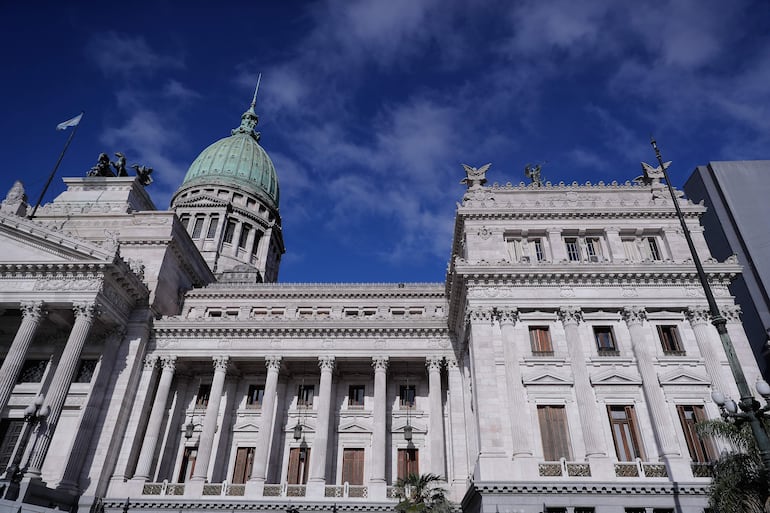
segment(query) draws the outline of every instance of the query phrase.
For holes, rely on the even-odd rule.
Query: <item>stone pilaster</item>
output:
[[[446,474],[445,463],[445,447],[443,406],[441,384],[441,369],[443,362],[443,357],[437,356],[428,356],[426,359],[429,381],[429,402],[430,406],[429,417],[430,455],[431,468],[430,472],[445,479]]]
[[[607,452],[601,435],[602,431],[600,421],[604,417],[599,411],[587,368],[585,355],[582,347],[578,325],[583,319],[581,309],[574,307],[561,307],[558,313],[564,327],[575,385],[575,392],[586,451],[586,458],[599,457],[605,457]]]
[[[267,374],[265,388],[261,410],[262,424],[261,422],[259,437],[255,452],[252,473],[251,482],[263,485],[266,479],[269,454],[270,443],[273,430],[274,418],[274,413],[277,396],[277,386],[279,373],[281,365],[281,356],[268,356],[265,360],[265,365],[267,369]]]
[[[46,313],[43,307],[43,302],[21,302],[22,320],[19,328],[0,368],[0,412],[5,409],[17,380],[19,372],[25,360],[28,349]]]
[[[227,356],[213,357],[214,375],[201,433],[199,441],[198,452],[195,468],[191,480],[199,483],[204,482],[207,478],[209,466],[211,458],[219,411],[229,359]]]
[[[163,356],[158,359],[162,370],[149,418],[135,474],[133,479],[145,481],[149,480],[152,474],[152,464],[162,426],[175,369],[176,361],[176,356]]]
[[[335,360],[334,356],[323,356],[318,359],[319,366],[321,370],[316,430],[310,460],[310,465],[307,491],[310,496],[317,497],[323,497],[325,482],[325,476],[327,453],[329,442],[329,431],[331,403],[332,373],[334,368]]]
[[[49,406],[50,412],[45,422],[38,427],[39,434],[36,438],[29,458],[28,469],[24,476],[33,479],[40,479],[42,466],[46,456],[70,386],[75,372],[79,363],[82,351],[97,313],[96,303],[78,303],[74,305],[75,321],[48,390],[44,404]]]
[[[642,386],[647,408],[651,416],[652,426],[659,444],[661,455],[666,458],[680,455],[676,438],[675,426],[668,411],[668,404],[658,381],[658,377],[653,362],[654,354],[651,346],[645,335],[644,323],[647,317],[645,309],[641,307],[624,307],[622,314],[630,332],[632,346],[638,369],[642,378]]]

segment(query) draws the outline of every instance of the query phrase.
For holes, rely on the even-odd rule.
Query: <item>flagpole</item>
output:
[[[28,219],[32,219],[35,215],[37,210],[40,205],[47,190],[50,185],[61,162],[76,132],[79,125],[79,120],[78,124],[74,125],[73,129],[69,136],[59,157],[43,189],[34,207],[32,212],[28,217]],[[82,110],[81,116],[85,113]]]

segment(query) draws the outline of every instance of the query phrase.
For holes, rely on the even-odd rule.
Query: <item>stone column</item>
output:
[[[120,453],[116,462],[114,474],[110,480],[122,483],[128,476],[130,472],[130,462],[133,454],[135,459],[137,449],[134,445],[137,431],[140,429],[140,423],[143,418],[149,399],[148,394],[155,376],[156,365],[158,360],[157,356],[151,355],[143,359],[143,368],[133,404],[133,410],[128,422],[120,449]]]
[[[162,426],[175,369],[176,356],[161,356],[159,360],[162,370],[144,437],[142,447],[133,479],[147,481],[152,473],[152,464]]]
[[[520,354],[514,335],[514,326],[519,314],[514,308],[508,310],[501,310],[499,318],[505,362],[506,374],[506,385],[510,407],[508,409],[510,417],[510,424],[512,443],[512,454],[514,458],[521,457],[531,457],[533,452],[530,434],[531,424],[526,393],[522,380],[519,364]]]
[[[452,485],[457,488],[464,487],[468,476],[468,450],[466,437],[470,435],[465,422],[465,407],[462,372],[456,358],[449,357],[446,362],[447,366],[450,421],[450,440],[452,468]]]
[[[653,363],[653,352],[648,340],[646,339],[643,324],[646,319],[646,310],[641,307],[625,307],[622,314],[630,332],[633,351],[636,358],[637,364],[642,380],[642,386],[646,404],[651,416],[652,426],[659,443],[661,452],[664,457],[680,455],[676,438],[676,430],[671,418],[667,411],[667,401],[658,380],[658,376]]]
[[[709,310],[705,307],[689,307],[687,311],[686,316],[692,327],[700,353],[704,360],[706,369],[712,381],[712,389],[717,390],[727,395],[737,394],[737,387],[725,378],[722,362],[723,351],[717,332],[710,322]]]
[[[196,464],[191,481],[196,482],[206,482],[216,430],[219,411],[229,359],[227,356],[213,357],[214,375],[209,400],[203,422],[199,443]]]
[[[741,367],[743,368],[746,380],[750,388],[755,388],[756,381],[761,378],[757,361],[754,355],[749,341],[740,319],[741,309],[739,305],[731,304],[733,305],[719,305],[720,314],[726,319],[726,327],[729,336],[733,344],[734,350]],[[721,348],[721,338],[719,343]]]
[[[267,374],[262,406],[261,407],[261,417],[260,436],[256,448],[253,462],[252,475],[250,481],[265,484],[268,462],[270,444],[274,421],[274,413],[277,396],[277,389],[278,377],[281,364],[281,356],[268,356],[265,360],[265,365],[267,369]]]
[[[559,311],[559,317],[563,324],[568,346],[571,366],[574,378],[576,400],[580,417],[587,458],[607,456],[607,452],[602,439],[602,431],[599,427],[599,420],[605,416],[599,412],[590,379],[581,342],[578,326],[582,319],[582,311],[575,307],[562,307]]]
[[[324,491],[327,450],[329,442],[329,432],[331,401],[332,372],[334,368],[335,358],[331,356],[321,356],[319,360],[319,366],[321,370],[318,405],[315,435],[311,453],[308,483],[308,492],[317,497],[322,496]]]
[[[49,405],[50,412],[45,422],[38,427],[38,435],[33,443],[33,447],[29,457],[28,470],[24,476],[33,479],[39,479],[41,475],[41,470],[65,401],[71,382],[80,360],[81,353],[97,313],[96,303],[78,303],[73,305],[75,313],[75,321],[51,382],[46,396],[44,405]]]
[[[382,498],[385,499],[386,469],[386,460],[387,448],[386,444],[387,428],[386,392],[388,356],[376,356],[371,359],[374,370],[374,390],[373,413],[372,456],[372,468],[369,482],[371,486],[382,488]]]
[[[22,321],[0,369],[0,413],[6,407],[25,359],[29,347],[34,338],[43,318],[46,314],[41,301],[36,302],[21,302]]]
[[[430,453],[431,468],[430,472],[444,479],[446,475],[445,462],[444,422],[442,392],[441,387],[441,368],[443,361],[443,357],[437,356],[428,356],[426,359],[429,381],[429,402],[430,406],[429,417]]]

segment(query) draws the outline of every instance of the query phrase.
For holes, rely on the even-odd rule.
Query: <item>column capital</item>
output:
[[[388,356],[373,356],[372,359],[372,367],[377,371],[387,371],[389,360]]]
[[[504,308],[497,310],[497,317],[501,325],[514,325],[519,319],[519,314],[517,308]]]
[[[177,357],[173,355],[165,355],[158,358],[159,365],[163,371],[167,371],[174,372],[176,363]]]
[[[334,370],[335,360],[335,356],[322,356],[318,358],[318,365],[322,372],[331,372]]]
[[[720,307],[720,312],[725,319],[729,323],[740,323],[740,315],[743,311],[739,305],[732,304],[734,305],[729,305]]]
[[[647,318],[646,310],[644,307],[636,306],[628,306],[624,307],[621,313],[625,321],[629,327],[633,325],[642,325]]]
[[[278,373],[280,370],[282,358],[281,356],[271,355],[265,357],[265,365],[269,372],[273,371]]]
[[[146,370],[153,370],[156,366],[158,361],[158,357],[155,355],[149,355],[144,358],[143,364],[143,368]]]
[[[492,316],[492,309],[488,307],[476,306],[477,307],[468,308],[466,311],[466,322],[471,321],[491,321],[493,317]]]
[[[709,310],[705,307],[697,306],[690,306],[685,313],[688,321],[694,326],[702,324],[708,324],[710,319],[710,315]]]
[[[44,308],[44,303],[41,301],[24,301],[20,303],[20,308],[22,313],[23,319],[28,317],[35,321],[38,321],[48,313]]]
[[[561,321],[565,326],[570,325],[576,325],[583,321],[583,315],[582,311],[579,307],[570,306],[566,307],[561,307],[558,312],[558,316]]]
[[[228,368],[229,362],[229,356],[217,356],[212,358],[212,364],[215,372],[226,372]]]
[[[91,320],[99,314],[98,309],[98,305],[93,301],[88,302],[74,302],[72,307],[77,319],[81,317],[86,319]]]
[[[459,368],[459,364],[458,360],[454,357],[447,357],[445,360],[447,368],[452,370],[457,369]]]
[[[429,372],[440,372],[442,364],[443,364],[444,358],[443,356],[434,355],[430,355],[426,357],[426,366]]]

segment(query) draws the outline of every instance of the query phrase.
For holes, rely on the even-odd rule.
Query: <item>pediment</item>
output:
[[[240,424],[236,424],[233,429],[236,431],[255,431],[253,432],[259,431],[259,427],[256,423],[252,422],[244,422]]]
[[[302,433],[314,433],[315,431],[313,427],[308,424],[304,422],[299,422],[299,424],[302,428]],[[295,429],[296,423],[287,422],[285,427],[284,432],[289,433]]]
[[[642,381],[638,374],[624,369],[611,368],[604,371],[592,374],[590,380],[593,385],[641,385]]]
[[[373,428],[366,426],[359,422],[351,422],[347,424],[341,425],[338,429],[338,433],[371,433]]]
[[[530,372],[522,376],[522,380],[525,385],[571,385],[575,382],[569,373],[557,372],[547,369]]]
[[[21,263],[27,264],[42,263],[55,263],[101,261],[113,261],[115,252],[114,246],[109,248],[76,237],[65,233],[52,226],[5,213],[0,213],[0,246],[3,250],[0,254],[0,264]]]
[[[212,195],[204,194],[199,194],[192,198],[180,201],[178,201],[174,204],[174,208],[195,208],[202,207],[221,206],[226,207],[229,203],[225,200]]]
[[[689,369],[679,367],[660,374],[659,373],[658,380],[661,385],[702,385],[707,386],[711,384],[711,379],[704,373]]]
[[[417,433],[426,434],[427,430],[426,426],[422,425],[421,423],[417,423],[410,421],[410,426],[412,427],[413,433]],[[406,421],[400,421],[392,426],[391,433],[403,433],[406,426]]]

